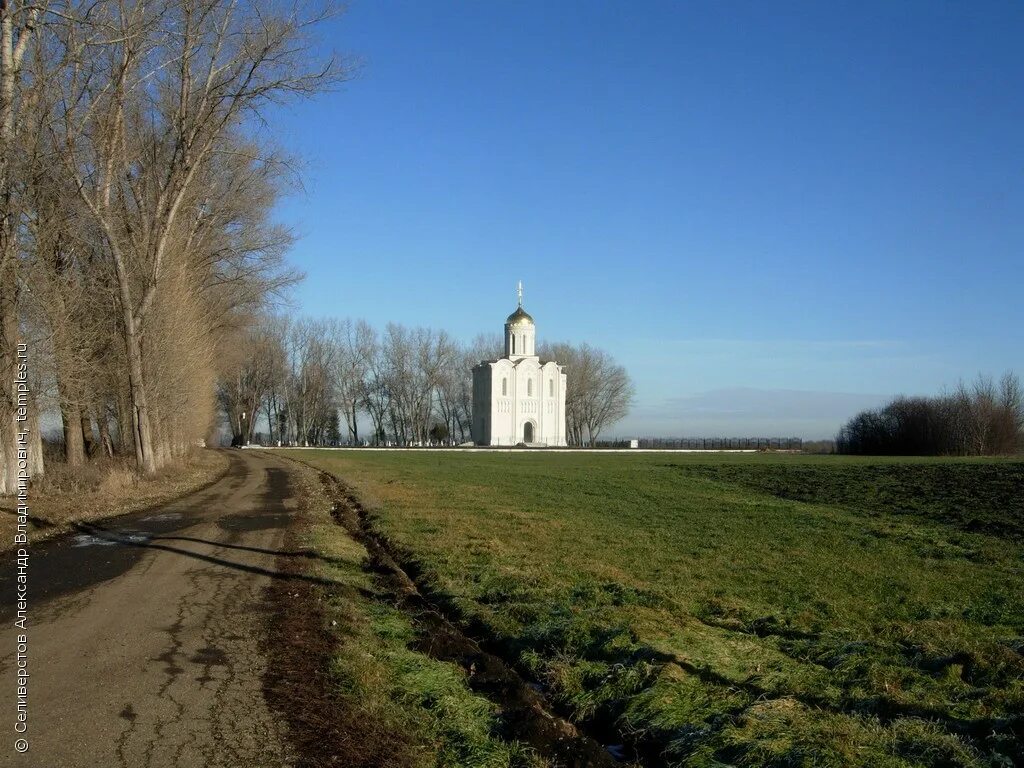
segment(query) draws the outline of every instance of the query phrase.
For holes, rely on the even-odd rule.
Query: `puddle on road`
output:
[[[122,532],[111,532],[105,535],[81,534],[74,537],[74,547],[104,546],[111,546],[127,544],[144,544],[150,540],[150,534],[128,531]]]
[[[158,522],[176,520],[182,519],[183,515],[180,513],[162,513],[141,518],[140,522]]]

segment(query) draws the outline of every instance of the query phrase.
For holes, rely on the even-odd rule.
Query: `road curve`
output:
[[[29,563],[28,671],[29,685],[28,753],[19,754],[14,750],[16,636],[22,631],[14,627],[14,557],[7,554],[0,578],[0,679],[4,680],[6,717],[0,717],[0,766],[45,766],[49,768],[237,766],[276,768],[293,764],[283,724],[266,705],[262,690],[266,661],[262,651],[268,606],[265,591],[275,576],[285,530],[297,505],[289,463],[264,452],[232,451],[228,474],[210,487],[161,508],[100,523],[32,547]]]

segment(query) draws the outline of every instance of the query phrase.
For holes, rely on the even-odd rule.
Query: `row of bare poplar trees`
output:
[[[154,472],[207,433],[216,411],[215,391],[225,350],[244,337],[265,300],[296,279],[282,261],[292,236],[271,222],[270,213],[283,183],[285,163],[261,136],[269,105],[318,91],[343,76],[340,66],[311,60],[309,35],[319,17],[283,4],[252,4],[221,0],[102,0],[24,3],[0,0],[0,383],[0,492],[13,489],[17,459],[14,380],[18,344],[28,344],[36,414],[55,405],[61,416],[67,462],[80,465],[90,454],[124,452],[146,473]],[[32,469],[43,470],[37,449]]]
[[[236,444],[251,442],[258,433],[272,443],[311,445],[342,443],[390,443],[399,445],[469,441],[472,410],[472,366],[503,354],[501,336],[482,336],[465,345],[443,331],[390,324],[381,332],[362,321],[315,320],[268,317],[232,350],[234,370],[220,381],[220,400]],[[567,435],[572,445],[592,444],[604,429],[625,416],[634,398],[634,387],[624,368],[604,352],[589,346],[559,343],[540,347],[541,358],[557,360],[567,371]]]

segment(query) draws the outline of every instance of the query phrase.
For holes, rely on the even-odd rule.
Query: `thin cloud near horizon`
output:
[[[794,436],[806,439],[830,439],[845,421],[862,410],[880,406],[892,398],[892,394],[868,394],[814,390],[766,389],[747,387],[731,387],[666,398],[637,408],[613,430],[618,435],[632,434],[645,436],[678,437],[724,436],[737,437],[767,436],[776,437]]]

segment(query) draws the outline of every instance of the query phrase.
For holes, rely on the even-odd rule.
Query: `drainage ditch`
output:
[[[321,478],[333,502],[332,515],[348,534],[364,546],[369,556],[369,564],[387,595],[412,618],[419,633],[417,650],[437,660],[457,664],[466,672],[469,688],[500,706],[501,734],[506,739],[520,741],[532,747],[542,756],[565,768],[601,768],[624,765],[613,754],[622,752],[622,746],[600,743],[593,735],[585,733],[554,711],[537,685],[528,681],[509,663],[463,631],[442,605],[425,594],[403,566],[390,543],[370,527],[365,511],[351,492],[333,476],[321,472]]]

